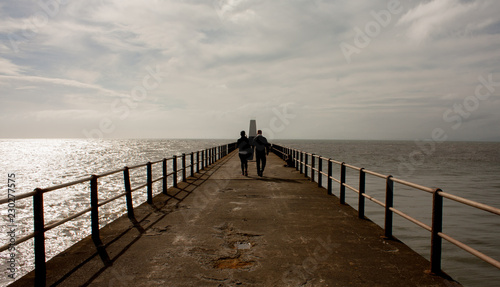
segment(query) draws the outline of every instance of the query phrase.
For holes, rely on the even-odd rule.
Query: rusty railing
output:
[[[272,145],[272,151],[285,160],[288,156],[294,162],[296,170],[308,177],[313,181],[316,181],[320,187],[324,187],[322,182],[323,176],[326,176],[327,182],[326,188],[329,195],[333,195],[333,181],[339,184],[339,195],[340,203],[345,205],[345,196],[346,188],[358,193],[358,218],[364,218],[365,214],[365,198],[379,205],[385,209],[384,224],[385,238],[393,238],[393,215],[394,213],[424,229],[431,232],[430,271],[433,274],[442,274],[441,264],[442,246],[442,238],[462,249],[468,252],[486,262],[500,269],[500,262],[469,246],[444,233],[443,232],[443,198],[447,199],[479,209],[496,215],[500,215],[500,209],[470,200],[445,192],[438,188],[431,188],[396,178],[390,175],[385,175],[318,155],[291,148],[278,145]],[[426,192],[432,195],[433,199],[431,226],[424,223],[393,207],[394,183],[398,183],[412,188]],[[366,174],[385,179],[385,203],[365,193],[366,178]],[[346,183],[346,169],[349,168],[359,172],[359,187],[358,189]],[[333,164],[340,165],[340,174],[338,179],[332,176],[332,168]],[[327,162],[327,172],[323,172],[323,162]],[[307,163],[311,157],[311,164]]]
[[[83,215],[89,212],[91,213],[91,233],[92,239],[102,260],[106,263],[110,262],[99,234],[99,207],[114,201],[125,196],[128,217],[134,218],[134,209],[132,199],[132,193],[146,187],[147,197],[147,203],[152,205],[153,199],[153,183],[162,180],[162,193],[167,194],[167,178],[172,176],[172,186],[177,187],[179,176],[181,176],[182,181],[186,181],[188,167],[191,176],[208,166],[214,163],[234,150],[236,147],[235,143],[231,143],[189,153],[190,164],[186,166],[186,155],[185,153],[180,156],[175,155],[171,157],[156,161],[123,168],[96,175],[91,175],[78,180],[46,188],[36,188],[34,191],[16,196],[15,201],[33,197],[33,205],[34,232],[15,240],[15,245],[20,244],[34,237],[35,273],[35,280],[36,286],[46,286],[46,263],[45,240],[45,232]],[[90,182],[90,207],[58,221],[45,224],[44,217],[44,194],[53,191],[83,183]],[[98,194],[98,179],[116,174],[123,171],[124,188],[124,192],[100,202]],[[131,186],[130,175],[130,170],[138,169],[146,167],[146,182],[134,187]],[[154,179],[152,169],[153,165],[162,163],[162,176]],[[12,243],[9,243],[0,247],[0,252],[8,250]],[[9,204],[9,198],[0,199],[0,204]],[[170,160],[172,167],[170,173],[167,166]],[[182,167],[178,168],[178,162],[180,158]]]

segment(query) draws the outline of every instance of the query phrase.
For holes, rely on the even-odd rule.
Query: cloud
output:
[[[255,5],[256,1],[240,0],[215,0],[213,5],[216,12],[221,21],[228,21],[235,24],[244,23],[256,19],[257,16],[255,10],[251,9],[251,5]]]
[[[4,75],[15,76],[20,75],[20,74],[23,70],[22,66],[17,65],[11,62],[10,60],[6,59],[0,57],[0,75]]]
[[[74,120],[89,120],[94,118],[97,113],[93,110],[71,109],[66,110],[43,110],[35,112],[32,116],[38,121],[43,120],[66,120],[67,118],[71,118]]]
[[[413,139],[413,135],[429,135],[429,128],[443,125],[442,112],[475,92],[479,75],[493,74],[496,80],[499,69],[500,26],[497,14],[500,4],[493,1],[401,1],[402,12],[391,16],[390,20],[348,64],[338,46],[342,41],[354,43],[356,27],[362,29],[374,20],[373,13],[387,9],[387,1],[284,1],[219,0],[215,1],[170,1],[97,0],[87,2],[65,1],[31,37],[23,37],[23,25],[43,9],[26,1],[11,1],[0,5],[0,31],[0,94],[2,115],[18,115],[31,120],[38,117],[37,128],[47,136],[83,136],[82,130],[96,129],[103,118],[110,118],[117,127],[108,137],[229,137],[248,126],[248,119],[255,117],[259,125],[268,126],[274,115],[272,109],[291,102],[296,118],[276,137],[357,138],[365,136],[372,139],[388,136]],[[148,67],[158,67],[161,81],[148,89],[140,99],[132,100],[131,93],[144,86],[144,79],[151,76]],[[495,106],[492,101],[474,112],[474,118],[497,120],[489,106]],[[493,126],[476,120],[464,125],[459,137],[467,138],[474,128],[487,128]],[[30,136],[29,120],[12,123]],[[18,35],[19,51],[10,48],[9,35]],[[60,122],[65,122],[64,128],[53,130]],[[392,133],[384,131],[390,124]]]
[[[436,0],[418,4],[415,8],[411,9],[399,19],[397,25],[407,27],[407,36],[412,40],[418,42],[435,39],[470,35],[477,32],[480,32],[494,23],[498,21],[496,16],[492,15],[490,9],[496,9],[492,5],[496,6],[498,5],[487,1]]]
[[[117,91],[109,90],[97,85],[80,82],[75,80],[56,78],[49,78],[37,76],[22,76],[24,75],[6,76],[0,75],[0,81],[2,80],[26,82],[34,83],[53,84],[59,86],[67,86],[77,88],[96,90],[113,96],[123,96],[126,94],[115,92]]]

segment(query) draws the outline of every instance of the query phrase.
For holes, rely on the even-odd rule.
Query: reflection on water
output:
[[[353,141],[294,141],[280,141],[282,144],[318,154],[384,174],[388,174],[426,186],[440,188],[447,192],[500,208],[500,143],[444,143],[437,145],[431,155],[425,156],[421,165],[416,166],[411,175],[399,175],[401,160],[417,148],[413,142]],[[0,140],[0,173],[6,178],[8,173],[16,173],[17,194],[29,192],[38,187],[43,188],[72,181],[87,176],[160,159],[226,143],[231,140],[106,140],[53,139],[49,140]],[[500,221],[498,217],[445,199],[444,204],[444,232],[496,259],[500,260]],[[452,245],[444,242],[442,266],[447,273],[466,286],[496,286],[500,279],[500,271]],[[87,183],[44,194],[46,224],[59,220],[89,207],[90,189]],[[90,215],[86,214],[46,233],[46,251],[50,258],[90,234]],[[395,183],[395,207],[430,226],[432,199],[430,194],[407,188]],[[393,234],[425,257],[429,259],[430,233],[395,215]],[[33,232],[32,203],[30,199],[16,201],[17,238]],[[124,191],[122,174],[99,179],[99,196],[102,201]],[[18,246],[16,262],[19,266],[18,277],[33,269],[33,239]],[[126,211],[124,198],[100,208],[100,221],[101,227],[117,218]],[[368,176],[366,192],[381,201],[385,202],[385,180]],[[382,227],[385,209],[366,199],[366,215]],[[131,171],[132,185],[144,184],[146,168]],[[358,172],[347,168],[347,183],[355,188],[358,184]],[[357,194],[347,189],[346,202],[357,209]],[[146,201],[145,188],[134,194],[134,205]],[[0,241],[7,242],[6,225],[0,225]],[[153,169],[154,178],[161,176],[161,164]],[[5,269],[0,284],[4,287],[8,282]],[[2,198],[7,194],[6,185],[1,185]],[[338,166],[334,165],[334,177],[340,173]],[[3,252],[0,259],[4,262],[9,254]],[[1,214],[5,219],[7,209],[2,207]],[[161,183],[156,184],[154,190],[158,193]]]
[[[0,173],[7,178],[7,174],[16,173],[16,195],[27,193],[38,187],[43,188],[80,179],[91,174],[96,174],[144,163],[228,143],[231,140],[101,140],[67,139],[39,139],[35,140],[0,140],[0,154],[1,158]],[[44,194],[45,225],[58,221],[90,207],[90,188],[88,182]],[[78,218],[46,232],[46,244],[47,260],[90,234],[90,214],[86,214]],[[19,238],[33,232],[32,198],[16,201],[16,218],[17,228],[16,237]],[[33,239],[17,246],[16,263],[19,269],[15,274],[19,278],[34,268]],[[99,197],[101,201],[123,192],[123,175],[121,173],[99,179]],[[100,223],[101,227],[122,215],[126,210],[125,198],[121,198],[100,208]],[[131,171],[131,181],[133,186],[145,183],[146,167]],[[145,188],[133,193],[135,207],[146,200]],[[4,223],[0,229],[1,246],[7,242],[7,227]],[[0,286],[4,286],[12,281],[7,278],[7,272],[4,268]],[[154,179],[162,175],[161,164],[153,169]],[[7,185],[2,185],[1,198],[7,197]],[[5,262],[10,254],[2,251],[0,261]],[[154,192],[158,192],[161,187],[161,182],[154,184]],[[7,207],[1,209],[3,218],[7,216]]]

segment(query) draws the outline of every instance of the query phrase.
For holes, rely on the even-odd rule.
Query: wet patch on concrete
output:
[[[170,229],[170,226],[168,225],[162,228],[158,227],[153,227],[145,231],[144,236],[156,236],[161,235],[166,232]]]
[[[260,264],[255,260],[259,257],[254,255],[254,251],[261,243],[262,235],[236,229],[231,223],[224,223],[224,224],[214,227],[215,232],[214,237],[222,239],[223,241],[218,252],[218,257],[212,260],[211,266],[216,269],[241,269],[250,271]]]
[[[243,269],[251,267],[254,263],[253,261],[245,261],[241,259],[241,255],[236,257],[229,257],[221,258],[217,259],[214,263],[214,268],[219,269]]]
[[[239,197],[248,198],[264,198],[268,199],[272,198],[269,196],[258,194],[245,194],[243,195],[239,195]]]
[[[247,237],[259,237],[263,235],[261,234],[255,234],[245,233],[239,232],[235,234],[237,235]]]

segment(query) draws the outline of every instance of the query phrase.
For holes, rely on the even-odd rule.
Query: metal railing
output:
[[[236,149],[236,143],[231,143],[189,153],[190,164],[186,165],[186,154],[184,153],[180,156],[175,155],[171,157],[156,161],[123,168],[96,175],[92,175],[78,180],[46,188],[37,188],[32,192],[27,193],[15,196],[15,201],[31,197],[33,198],[33,208],[34,232],[16,240],[15,245],[20,244],[34,237],[35,273],[35,280],[36,286],[45,286],[46,276],[45,232],[83,215],[89,212],[91,213],[91,237],[101,257],[106,264],[110,262],[99,235],[99,207],[114,201],[124,196],[126,197],[126,203],[128,218],[135,219],[132,197],[132,193],[142,188],[146,187],[147,197],[147,204],[153,204],[153,183],[162,180],[162,193],[167,195],[167,178],[172,177],[172,186],[177,188],[178,184],[179,173],[181,173],[182,182],[187,180],[187,170],[188,168],[191,176],[208,166],[214,163]],[[44,217],[44,194],[53,191],[83,183],[90,182],[90,207],[58,221],[45,224]],[[125,191],[101,202],[99,201],[98,190],[98,179],[119,173],[123,171],[124,189]],[[130,177],[130,170],[138,169],[146,167],[147,178],[145,183],[132,187]],[[157,178],[153,178],[152,166],[162,162],[162,176]],[[7,250],[13,243],[9,243],[0,247],[0,252]],[[0,205],[9,203],[9,198],[0,199]],[[170,173],[168,169],[168,161],[171,161],[172,167]],[[178,168],[178,162],[180,158],[182,167]]]
[[[385,175],[318,155],[291,148],[278,145],[272,145],[272,151],[285,160],[288,158],[292,160],[297,170],[303,173],[313,181],[316,179],[319,187],[323,187],[322,178],[326,175],[327,183],[326,187],[328,195],[333,195],[333,189],[332,180],[339,184],[340,196],[340,203],[345,205],[345,196],[346,188],[358,193],[358,218],[364,218],[365,214],[365,198],[379,205],[385,209],[384,222],[384,232],[386,238],[392,238],[393,216],[394,213],[424,229],[431,232],[430,271],[433,274],[442,274],[441,264],[442,246],[442,238],[462,249],[474,255],[484,261],[500,269],[500,262],[469,246],[442,232],[443,230],[443,198],[444,198],[482,210],[496,215],[500,215],[500,209],[444,192],[438,188],[431,188],[396,178],[390,175]],[[393,207],[394,187],[395,182],[411,188],[423,191],[433,195],[431,227],[424,223]],[[385,179],[385,203],[365,193],[366,178],[366,174],[380,178]],[[358,189],[346,183],[346,169],[349,168],[359,172],[359,187]],[[340,175],[338,179],[333,177],[332,164],[340,165]],[[323,162],[327,162],[327,172],[323,172]],[[311,164],[307,163],[311,157]]]

